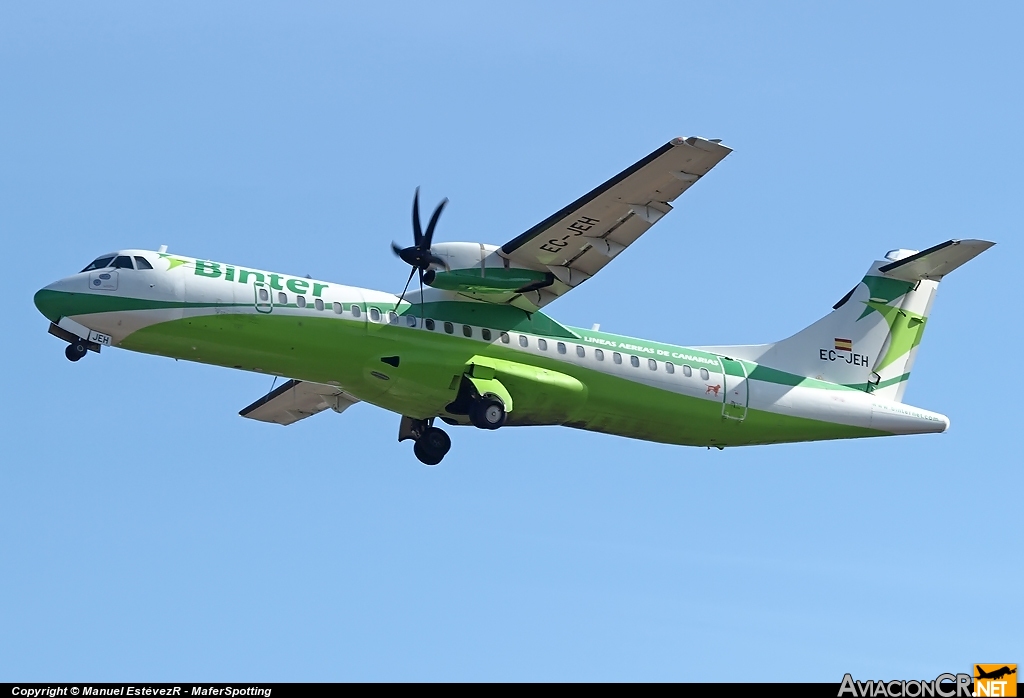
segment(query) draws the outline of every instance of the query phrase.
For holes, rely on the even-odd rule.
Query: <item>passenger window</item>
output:
[[[500,341],[505,344],[509,344],[510,343],[510,339],[509,335],[505,332],[501,332],[500,335]]]
[[[137,269],[142,270],[151,270],[154,268],[147,259],[143,257],[139,256],[135,256],[134,258]]]
[[[599,349],[595,349],[595,352],[594,352],[596,360],[601,361],[605,360],[604,359],[604,354],[603,350]]]
[[[657,370],[657,361],[653,359],[648,359],[648,366],[650,370],[655,371]]]
[[[369,310],[370,320],[373,322],[380,322],[381,318],[381,313],[379,309],[375,307],[371,307]]]
[[[630,364],[634,367],[639,367],[639,358],[635,356],[630,356]]]
[[[351,311],[354,317],[360,317],[362,312],[360,306],[353,304],[351,307]]]
[[[620,353],[618,352],[614,352],[613,355],[613,362],[616,364],[621,364],[622,362],[622,357]]]
[[[134,269],[130,256],[118,256],[114,261],[112,266],[115,268],[124,269]]]
[[[444,331],[448,334],[453,334],[454,330],[454,326],[452,322],[445,322],[444,325]]]
[[[557,345],[557,350],[559,354],[566,354],[566,345],[562,342],[558,342]]]
[[[269,302],[269,294],[267,290],[261,287],[258,292],[260,302]]]
[[[417,325],[417,317],[413,315],[406,315],[406,323],[408,327],[415,328]]]
[[[320,311],[324,310],[325,306],[323,300],[318,298],[314,300],[314,305],[316,309],[316,310]]]
[[[585,358],[585,350],[583,346],[577,345],[576,348],[576,352],[577,356],[581,358]]]
[[[473,335],[473,331],[471,326],[467,325],[463,325],[462,330],[464,336],[470,339]]]
[[[388,311],[387,315],[389,324],[395,325],[399,323],[399,317],[397,313],[393,311]]]
[[[300,295],[296,297],[296,303],[299,308],[303,308],[306,307],[306,300],[304,296]]]
[[[343,313],[343,305],[339,302],[333,302],[333,312],[339,315]],[[280,296],[284,296],[283,292]]]
[[[544,338],[539,338],[538,341],[538,348],[541,350],[546,351],[547,349],[547,342]]]
[[[114,259],[113,255],[104,257],[98,258],[84,268],[81,272],[91,271],[105,268],[109,266]]]
[[[682,368],[684,376],[688,378],[692,377],[692,370],[690,366],[686,365],[685,364]]]
[[[425,326],[427,330],[433,331],[435,328],[435,321],[432,319],[426,319],[425,322]]]
[[[703,380],[709,380],[709,371],[705,368],[701,368],[700,371],[700,375]]]
[[[675,370],[675,368],[674,364],[670,362],[666,362],[665,367],[666,372],[669,374],[674,374]]]
[[[528,347],[529,343],[528,337],[524,335],[519,335],[519,343],[521,347]]]
[[[481,330],[483,340],[487,341],[491,341],[492,337],[491,332],[490,330],[485,328]]]
[[[287,303],[287,295],[283,292],[279,292],[278,295],[278,304],[281,305],[286,305]]]

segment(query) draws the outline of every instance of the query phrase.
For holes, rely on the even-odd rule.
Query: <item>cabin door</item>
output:
[[[261,313],[271,313],[273,309],[273,295],[272,291],[266,283],[257,281],[253,283],[255,309]]]
[[[740,361],[725,357],[722,357],[724,387],[723,394],[723,417],[742,421],[746,417],[749,401],[748,378],[744,364]]]

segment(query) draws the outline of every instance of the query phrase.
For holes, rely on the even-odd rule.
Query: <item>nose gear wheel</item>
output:
[[[81,341],[77,341],[69,344],[65,351],[66,358],[72,362],[76,362],[83,358],[87,352],[87,347],[85,343]]]

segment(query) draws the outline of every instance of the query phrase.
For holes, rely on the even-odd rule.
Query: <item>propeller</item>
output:
[[[404,289],[398,301],[398,306],[402,302],[413,277],[418,271],[422,306],[423,277],[432,265],[447,266],[445,261],[432,253],[430,248],[436,225],[441,214],[448,201],[447,197],[435,208],[424,233],[421,226],[418,201],[419,195],[419,188],[417,186],[414,197],[412,216],[414,239],[414,246],[403,248],[393,241],[392,248],[394,254],[412,267]]]

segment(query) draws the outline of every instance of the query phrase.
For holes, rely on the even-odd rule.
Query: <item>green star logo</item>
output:
[[[186,260],[174,257],[172,255],[165,253],[160,253],[159,257],[167,260],[169,263],[168,271],[172,270],[177,267],[183,265],[185,265],[189,262]]]
[[[913,284],[905,281],[885,277],[867,276],[862,280],[869,290],[869,301],[865,302],[865,308],[858,321],[876,311],[885,316],[886,312],[882,310],[884,306],[902,296],[912,289]]]

